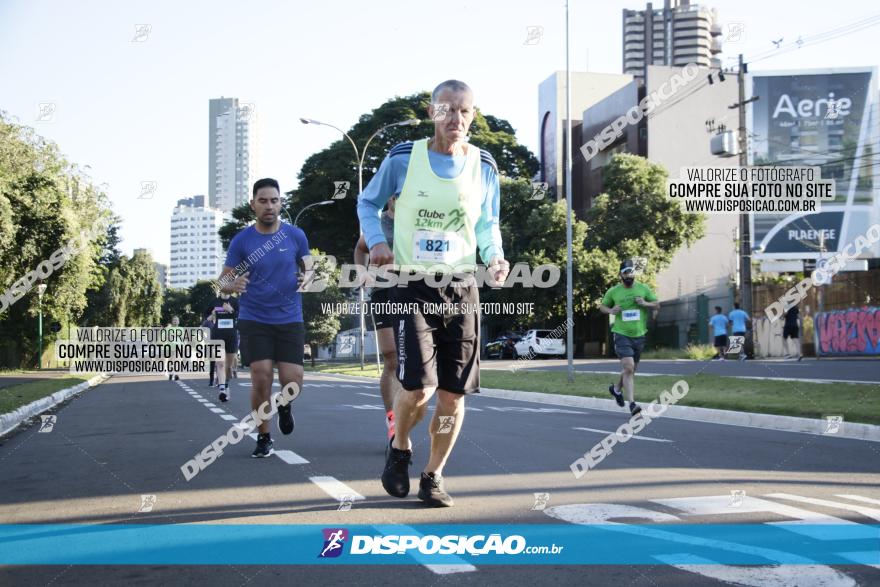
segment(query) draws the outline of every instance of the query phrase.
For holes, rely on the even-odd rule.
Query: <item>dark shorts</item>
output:
[[[714,338],[714,347],[726,347],[728,343],[728,339],[727,335],[716,335]]]
[[[616,354],[619,358],[632,357],[635,363],[638,363],[645,344],[645,337],[629,337],[615,332],[613,335],[614,349]]]
[[[783,328],[783,338],[799,338],[799,329],[797,325],[785,325]]]
[[[266,360],[303,365],[305,331],[303,322],[297,322],[281,324],[267,324],[249,320],[238,320],[238,327],[240,337],[242,362],[245,366],[256,361]]]
[[[235,328],[229,329],[215,329],[212,334],[213,339],[223,341],[224,345],[224,352],[227,354],[232,354],[238,352],[238,337]]]
[[[392,316],[386,312],[390,299],[390,288],[374,288],[371,295],[370,302],[370,310],[372,314],[376,329],[380,330],[384,328],[392,328],[395,324]]]
[[[472,311],[479,307],[479,292],[476,285],[451,284],[444,287],[429,287],[422,281],[408,283],[407,287],[390,287],[392,302],[401,305],[416,304],[420,309],[425,304],[458,304],[460,309],[463,304],[470,306],[468,311],[442,314],[405,311],[394,315],[397,339],[398,357],[398,367],[397,376],[404,389],[411,390],[433,387],[460,394],[478,393],[480,384],[479,367],[479,311]]]
[[[733,331],[732,336],[745,336],[747,332],[743,331],[738,331],[740,332],[734,332]]]

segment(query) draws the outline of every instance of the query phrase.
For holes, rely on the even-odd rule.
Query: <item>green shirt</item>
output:
[[[609,289],[602,300],[602,304],[610,308],[620,306],[621,310],[619,314],[612,316],[612,332],[634,338],[644,336],[647,332],[647,323],[648,309],[638,305],[634,299],[641,296],[646,301],[656,301],[657,297],[648,285],[635,281],[631,287],[619,284]]]

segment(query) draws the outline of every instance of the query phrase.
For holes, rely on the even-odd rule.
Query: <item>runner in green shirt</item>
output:
[[[610,288],[603,297],[600,308],[603,313],[614,316],[611,330],[613,334],[615,351],[621,362],[621,376],[617,385],[611,384],[608,389],[620,407],[625,405],[621,389],[625,389],[629,402],[630,413],[634,415],[640,412],[641,408],[634,402],[634,374],[643,349],[647,330],[648,309],[659,308],[659,303],[655,294],[647,285],[635,281],[635,265],[632,260],[626,260],[621,264],[620,275],[622,283]]]

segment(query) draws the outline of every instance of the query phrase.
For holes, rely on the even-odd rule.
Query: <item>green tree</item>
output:
[[[113,322],[103,326],[116,326],[120,327],[133,326],[149,327],[159,325],[161,314],[162,296],[155,267],[151,256],[146,251],[139,251],[130,259],[124,255],[120,260],[119,265],[112,270],[108,280],[110,304],[110,312]]]
[[[327,312],[327,308],[344,300],[344,295],[338,286],[340,271],[338,267],[332,269],[327,258],[317,249],[312,249],[311,253],[317,260],[315,268],[315,279],[326,282],[326,288],[319,292],[302,292],[302,310],[305,323],[306,339],[311,348],[312,364],[314,363],[319,345],[332,344],[341,327],[340,317],[333,313]]]
[[[98,266],[105,235],[92,236],[110,214],[107,196],[83,177],[82,172],[63,158],[55,144],[45,140],[30,128],[11,123],[5,114],[0,111],[0,292],[5,292],[15,283],[49,259],[54,252],[74,239],[83,243],[73,255],[42,281],[48,286],[42,302],[44,322],[63,321],[67,317],[80,315],[87,303],[86,291],[101,284],[102,274]],[[36,283],[32,283],[33,289],[14,299],[12,304],[0,312],[0,330],[3,334],[0,361],[8,366],[33,365],[35,360],[37,303]]]
[[[203,320],[204,312],[213,302],[216,298],[218,294],[213,282],[207,281],[200,281],[189,288],[189,303],[190,311],[186,315],[186,322],[184,322],[184,316],[180,316],[182,326],[199,326]]]
[[[182,288],[168,288],[165,293],[161,308],[161,325],[169,325],[173,316],[177,316],[181,319],[181,324],[189,323],[191,317],[196,315],[191,310],[190,293],[188,289]]]
[[[594,205],[587,213],[586,220],[590,228],[587,234],[586,242],[588,247],[615,252],[621,258],[636,256],[647,257],[646,278],[653,278],[662,269],[667,266],[678,249],[685,244],[691,244],[703,236],[705,231],[705,221],[703,215],[686,213],[680,205],[666,195],[667,174],[664,168],[641,157],[629,154],[616,154],[604,170],[605,192],[594,201]]]
[[[334,181],[350,181],[350,190],[346,198],[334,201],[333,205],[312,208],[300,218],[299,225],[307,235],[311,246],[327,252],[343,262],[351,262],[353,248],[359,234],[359,224],[356,212],[356,201],[358,180],[357,165],[354,150],[346,138],[341,136],[329,147],[308,157],[298,175],[299,185],[285,205],[290,217],[294,218],[307,205],[330,198],[334,192]],[[427,117],[426,109],[431,99],[428,91],[408,96],[393,98],[359,119],[347,132],[360,149],[373,132],[385,125],[410,119],[422,119],[421,125],[391,127],[372,140],[364,158],[363,185],[366,186],[391,148],[401,142],[421,139],[433,135],[433,124]],[[481,113],[478,108],[470,132],[470,143],[488,151],[495,158],[501,174],[512,178],[531,177],[538,171],[538,161],[525,147],[517,143],[512,126],[507,121]],[[252,212],[243,205],[233,213],[235,218],[219,230],[225,247],[234,235],[253,219]],[[311,132],[337,132],[321,127],[315,127]]]

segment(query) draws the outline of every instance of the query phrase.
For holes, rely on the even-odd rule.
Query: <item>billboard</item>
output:
[[[812,214],[770,215],[751,215],[751,231],[755,260],[808,259],[828,258],[880,220],[880,142],[876,68],[867,67],[818,70],[799,70],[755,73],[751,76],[753,96],[758,96],[751,109],[750,165],[821,166],[823,179],[834,178],[837,197],[834,201],[822,203],[822,212]],[[876,243],[863,257],[880,257],[880,243]]]

